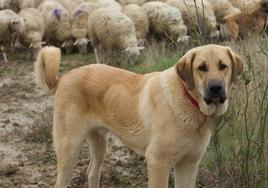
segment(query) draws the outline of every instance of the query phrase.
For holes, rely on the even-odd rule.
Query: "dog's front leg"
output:
[[[199,162],[189,162],[184,160],[176,163],[175,168],[174,174],[175,176],[175,188],[194,188],[196,183],[196,178],[198,171],[198,166]]]
[[[168,184],[169,174],[172,167],[169,160],[165,156],[161,156],[156,153],[150,152],[151,153],[147,153],[145,157],[146,157],[148,178],[148,188],[168,188]]]

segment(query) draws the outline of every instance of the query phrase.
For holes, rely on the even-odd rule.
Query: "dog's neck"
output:
[[[184,116],[183,121],[187,122],[187,124],[191,125],[191,128],[198,128],[200,124],[204,121],[205,116],[204,115],[200,110],[200,108],[197,108],[190,100],[186,94],[182,85],[183,81],[178,75],[174,67],[171,68],[166,70],[161,73],[160,79],[160,83],[163,93],[168,104],[175,115],[178,119],[178,122],[182,121],[182,116],[183,118]],[[197,101],[196,95],[190,91],[188,89],[188,93]]]
[[[199,109],[199,104],[197,100],[192,96],[186,88],[185,84],[183,83],[182,83],[185,95],[191,102],[193,105]]]

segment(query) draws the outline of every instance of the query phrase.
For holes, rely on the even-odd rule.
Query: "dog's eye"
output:
[[[206,72],[208,71],[208,69],[207,65],[203,64],[199,66],[198,69],[199,71]]]
[[[227,65],[222,63],[219,64],[219,69],[222,70],[226,69],[227,67]]]

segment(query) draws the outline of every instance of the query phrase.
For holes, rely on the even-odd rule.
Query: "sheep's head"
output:
[[[179,37],[177,40],[177,44],[180,45],[187,45],[188,44],[190,40],[190,36],[186,35],[185,36]]]
[[[190,36],[187,35],[187,27],[183,24],[174,24],[170,26],[170,34],[172,39],[176,40],[176,43],[179,45],[186,45],[188,44],[190,40]]]
[[[69,54],[72,52],[73,46],[73,39],[69,39],[65,41],[64,41],[61,46],[63,48],[64,48],[66,53]]]
[[[41,41],[34,41],[36,42],[32,42],[29,46],[29,50],[30,48],[31,55],[30,59],[35,59],[36,58],[39,51],[42,47],[42,45],[45,43]]]
[[[89,41],[87,38],[79,38],[81,39],[77,39],[74,44],[79,49],[79,53],[82,54],[86,54],[87,52],[87,45]]]
[[[132,63],[130,64],[132,64],[136,63],[140,54],[140,50],[143,50],[144,48],[145,47],[140,47],[136,46],[134,47],[127,47],[124,51],[126,52],[128,60]]]
[[[217,30],[213,31],[210,33],[210,38],[214,40],[218,40],[220,37],[220,32]]]
[[[15,32],[19,34],[24,33],[26,29],[25,30],[25,26],[24,19],[19,17],[20,18],[11,19],[9,23],[9,27],[11,32]]]
[[[142,38],[144,39],[138,39],[138,46],[145,46],[146,40],[147,39]]]

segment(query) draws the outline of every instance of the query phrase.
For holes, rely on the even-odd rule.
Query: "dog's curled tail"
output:
[[[57,73],[59,69],[59,66],[61,58],[61,50],[58,48],[51,46],[46,46],[48,47],[43,47],[38,53],[37,58],[34,64],[34,70],[37,84],[44,89],[48,90],[53,94],[55,94],[57,87],[58,80]]]

